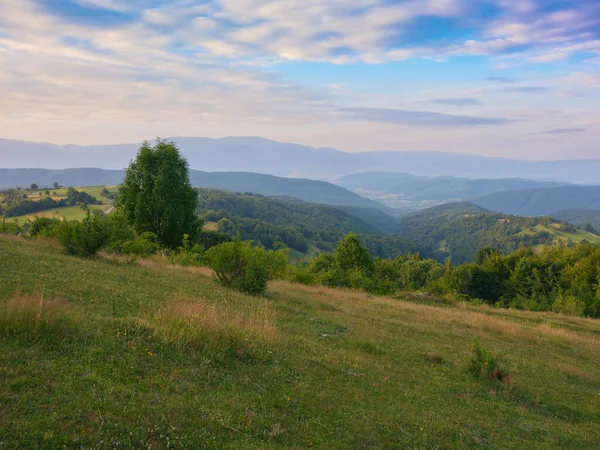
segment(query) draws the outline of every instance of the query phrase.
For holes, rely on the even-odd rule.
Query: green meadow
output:
[[[135,260],[104,255],[89,260],[65,256],[53,240],[30,241],[3,235],[0,240],[0,449],[75,448],[246,448],[269,449],[340,448],[379,449],[550,448],[593,449],[600,440],[600,321],[552,314],[479,307],[442,299],[426,294],[404,293],[391,297],[372,296],[359,291],[341,290],[272,281],[265,297],[250,297],[218,285],[207,268],[174,266],[159,258]],[[471,375],[468,369],[475,343],[497,355],[502,369],[510,373],[505,383]]]

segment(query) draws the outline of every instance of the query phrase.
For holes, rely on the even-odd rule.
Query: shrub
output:
[[[56,232],[58,238],[67,253],[74,256],[89,257],[93,256],[107,243],[108,235],[107,231],[101,218],[97,215],[92,215],[88,212],[86,216],[82,221],[63,222],[57,227]]]
[[[583,316],[585,311],[585,302],[576,298],[577,297],[561,294],[559,294],[553,304],[552,307],[553,312],[567,315],[578,316]]]
[[[216,278],[224,285],[254,295],[263,294],[266,290],[268,280],[284,273],[287,262],[287,254],[286,250],[268,251],[260,247],[253,247],[250,242],[242,242],[239,238],[234,241],[218,245],[210,249],[206,255],[210,266],[215,272]]]
[[[510,377],[509,373],[500,367],[499,362],[500,357],[496,356],[488,350],[481,348],[477,342],[473,348],[473,353],[469,365],[469,371],[475,378],[485,378],[506,383],[510,382]]]
[[[0,234],[8,234],[15,235],[19,234],[22,230],[20,226],[15,222],[7,222],[6,220],[2,220],[2,222],[0,222]]]
[[[189,235],[185,234],[183,238],[182,246],[178,247],[178,249],[174,250],[169,253],[169,263],[185,266],[195,266],[202,265],[204,262],[205,251],[203,246],[199,244],[190,245],[189,239],[190,241]]]
[[[50,236],[53,232],[56,227],[60,224],[60,220],[44,217],[37,217],[32,221],[30,222],[29,231],[31,237],[44,236]]]

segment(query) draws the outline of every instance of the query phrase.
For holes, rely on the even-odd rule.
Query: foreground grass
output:
[[[83,260],[63,256],[53,242],[31,242],[0,237],[0,374],[0,448],[312,448],[596,448],[600,438],[600,321],[553,315],[439,304],[434,297],[405,294],[403,299],[373,297],[362,293],[273,282],[266,299],[249,297],[217,286],[206,269],[176,268],[145,261],[135,265],[107,259]],[[511,373],[510,385],[473,377],[467,372],[473,342],[503,355],[503,367]]]

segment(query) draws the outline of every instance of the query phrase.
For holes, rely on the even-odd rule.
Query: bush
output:
[[[576,298],[577,297],[561,294],[559,294],[553,304],[552,307],[553,312],[567,315],[578,316],[583,316],[585,311],[585,302]]]
[[[7,222],[6,220],[2,220],[2,222],[0,222],[0,234],[8,234],[15,235],[19,234],[22,230],[20,226],[15,222]]]
[[[185,234],[183,237],[183,244],[176,250],[174,250],[169,253],[169,263],[185,266],[194,266],[203,265],[205,258],[205,251],[203,246],[199,244],[190,245],[189,239],[190,241],[189,235]]]
[[[88,210],[87,216],[81,221],[63,222],[56,228],[56,235],[67,253],[74,256],[89,257],[93,256],[107,243],[108,235],[105,225],[102,220],[98,215],[91,215]]]
[[[254,295],[262,294],[266,291],[268,279],[282,275],[285,271],[287,262],[287,251],[283,250],[275,251],[268,251],[260,247],[253,247],[250,242],[242,242],[239,238],[232,242],[224,243],[211,248],[206,254],[210,266],[215,272],[216,277],[221,284]]]
[[[30,224],[29,229],[29,233],[31,237],[44,236],[50,236],[54,231],[56,227],[60,224],[60,220],[44,217],[36,217]]]
[[[500,367],[499,362],[500,358],[489,351],[480,347],[478,343],[476,343],[473,348],[473,353],[469,365],[469,371],[475,378],[485,378],[506,383],[510,382],[510,377],[509,373]]]

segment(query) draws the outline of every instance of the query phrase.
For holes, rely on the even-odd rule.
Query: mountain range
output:
[[[238,171],[252,172],[290,177],[301,177],[326,180],[335,180],[347,175],[368,171],[403,172],[421,176],[451,176],[467,178],[521,178],[582,184],[600,183],[600,160],[570,160],[537,162],[480,156],[476,155],[421,151],[384,151],[349,153],[330,148],[316,148],[297,144],[283,143],[256,137],[230,137],[218,139],[195,137],[174,137],[175,141],[193,169],[211,172]],[[140,143],[84,146],[59,145],[0,139],[0,168],[35,168],[58,169],[85,167],[95,167],[105,169],[124,169],[135,155]]]
[[[425,177],[404,173],[380,172],[366,172],[343,177],[335,183],[365,197],[377,200],[391,207],[416,210],[445,203],[463,201],[499,192],[534,188],[538,189],[565,186],[569,183],[546,181],[538,181],[514,178],[510,179],[469,179],[453,177]]]

